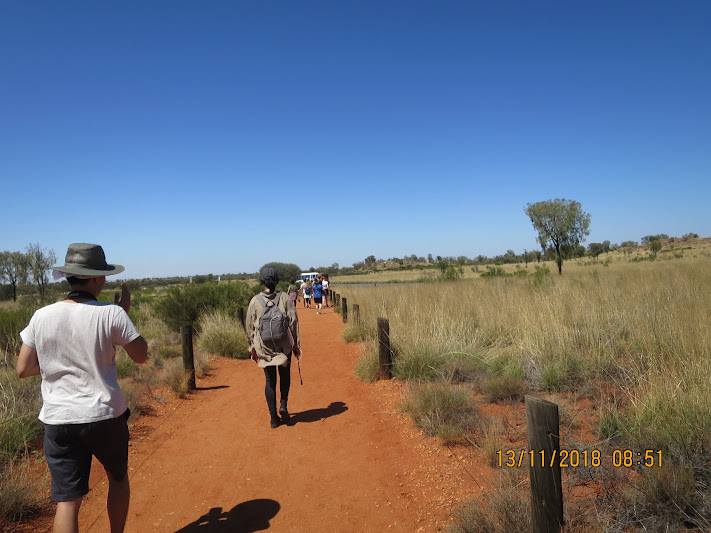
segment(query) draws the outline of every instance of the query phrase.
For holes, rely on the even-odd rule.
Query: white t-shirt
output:
[[[58,302],[36,310],[27,327],[20,334],[23,342],[37,351],[42,380],[41,387],[43,405],[38,418],[46,424],[66,424],[91,422],[114,418],[122,414],[128,408],[118,384],[115,357],[115,345],[124,346],[140,336],[127,314],[120,306],[108,303],[91,301],[83,303]]]
[[[323,288],[324,290],[328,290],[329,284],[330,283],[326,280],[325,279],[322,283]]]

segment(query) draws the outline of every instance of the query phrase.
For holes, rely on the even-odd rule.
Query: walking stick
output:
[[[303,385],[303,382],[301,374],[300,363],[300,357],[298,357],[297,360],[297,364],[300,380],[301,385]]]

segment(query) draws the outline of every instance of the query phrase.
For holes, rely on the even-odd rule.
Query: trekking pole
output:
[[[300,363],[300,358],[301,357],[297,358],[297,366],[299,374],[300,380],[301,385],[303,385],[303,382],[301,374]]]

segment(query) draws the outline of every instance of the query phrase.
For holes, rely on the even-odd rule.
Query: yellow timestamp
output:
[[[616,449],[605,453],[597,449],[588,450],[568,449],[554,450],[550,452],[543,450],[536,451],[523,449],[519,450],[507,449],[509,450],[497,450],[496,455],[499,467],[512,467],[533,466],[550,467],[558,466],[566,468],[591,467],[595,468],[605,466],[631,468],[636,466],[641,467],[660,467],[662,463],[662,451],[649,449],[638,451],[627,449]]]

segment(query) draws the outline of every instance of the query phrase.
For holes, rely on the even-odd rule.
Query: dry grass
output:
[[[373,325],[379,315],[389,318],[392,347],[397,355],[393,373],[403,379],[417,380],[468,381],[492,399],[520,396],[526,389],[583,393],[604,408],[599,430],[616,448],[661,449],[669,470],[662,475],[649,470],[628,483],[635,498],[625,496],[624,509],[607,509],[594,519],[595,523],[609,521],[612,529],[699,527],[711,529],[708,517],[711,513],[711,308],[707,299],[711,291],[711,254],[704,250],[685,251],[682,257],[674,250],[652,261],[630,262],[621,252],[612,262],[566,262],[563,275],[508,277],[441,283],[379,285],[375,288],[339,286],[334,290],[360,306],[362,324]],[[458,369],[459,360],[467,362],[467,371]],[[584,520],[577,521],[581,531],[585,529]]]

